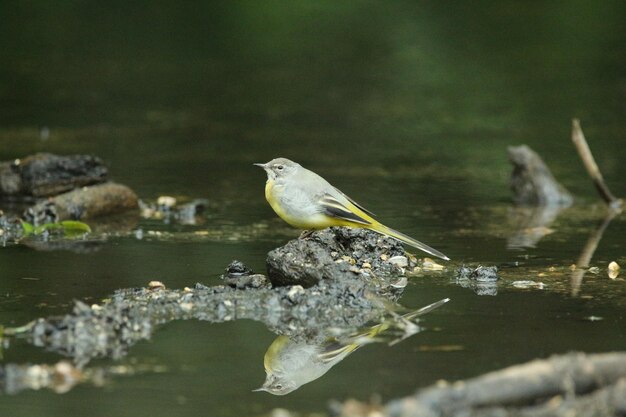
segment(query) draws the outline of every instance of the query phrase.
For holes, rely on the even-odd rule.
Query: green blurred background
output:
[[[266,1],[0,2],[0,160],[10,160],[40,151],[96,154],[104,159],[114,179],[131,187],[148,202],[163,194],[211,201],[203,225],[183,226],[142,219],[132,230],[169,232],[173,239],[123,237],[110,240],[96,253],[40,252],[12,244],[0,250],[0,322],[16,326],[37,317],[67,312],[73,299],[96,302],[118,288],[140,286],[155,278],[172,287],[219,283],[218,276],[232,259],[240,259],[262,273],[267,251],[298,235],[278,221],[263,197],[264,174],[250,164],[283,155],[323,175],[390,225],[443,251],[456,262],[523,263],[538,270],[571,265],[602,215],[602,208],[569,140],[571,117],[580,118],[593,151],[614,194],[625,196],[626,167],[626,1],[462,1],[458,2],[420,1]],[[497,297],[480,297],[443,275],[413,281],[401,303],[414,308],[448,296],[454,300],[424,320],[431,330],[393,347],[367,346],[319,380],[284,398],[249,392],[263,381],[262,355],[274,336],[257,323],[243,322],[215,325],[193,322],[168,324],[150,341],[134,347],[125,362],[165,364],[167,371],[119,378],[100,388],[85,384],[64,395],[34,391],[1,398],[0,416],[47,416],[260,415],[275,407],[323,411],[328,400],[382,394],[385,400],[410,393],[437,380],[468,377],[509,364],[571,350],[600,351],[623,348],[626,334],[622,319],[624,284],[592,278],[583,297],[571,298],[566,291],[523,292],[504,286]],[[580,206],[561,215],[539,247],[513,251],[506,248],[509,173],[506,146],[526,143],[542,155],[560,181],[577,195]],[[611,224],[595,256],[601,268],[614,259],[625,265],[623,238],[626,227],[622,216]],[[254,238],[188,240],[176,237],[185,232],[243,230],[261,225],[268,231]],[[26,346],[5,351],[4,363],[53,362],[59,358]],[[464,350],[452,352],[423,351],[422,345],[461,345]],[[567,285],[566,276],[552,285],[557,290]],[[592,323],[583,319],[593,314],[606,320]],[[522,272],[535,280],[535,269]]]

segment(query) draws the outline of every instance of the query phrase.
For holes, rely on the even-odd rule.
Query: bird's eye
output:
[[[283,170],[284,168],[284,166],[282,165],[278,165],[275,167],[279,170]]]
[[[276,384],[275,387],[275,389],[280,390],[284,389],[282,388],[284,387],[280,384]]]

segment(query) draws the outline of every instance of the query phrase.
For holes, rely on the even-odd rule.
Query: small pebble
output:
[[[372,267],[370,263],[369,262],[365,262],[362,264],[362,268],[367,269],[371,269]]]
[[[435,261],[430,258],[424,258],[423,262],[422,267],[424,270],[435,271],[440,271],[444,269],[444,266],[435,262]]]
[[[160,196],[157,200],[157,205],[169,208],[176,206],[176,200],[174,197],[168,196]]]
[[[614,261],[612,261],[608,266],[608,274],[609,278],[614,279],[616,279],[620,272],[620,266]]]
[[[300,285],[293,285],[289,291],[288,290],[287,297],[292,301],[294,301],[298,299],[301,295],[305,293],[305,292],[304,288]]]
[[[398,281],[390,284],[392,287],[397,288],[402,288],[406,287],[408,283],[408,279],[405,277],[401,277]]]
[[[151,281],[148,283],[148,287],[150,290],[165,289],[165,285],[161,282],[159,281],[154,280],[156,281]]]
[[[406,268],[408,265],[408,260],[405,256],[399,255],[389,258],[388,262],[395,266],[399,267],[400,268]]]
[[[184,303],[180,303],[180,307],[183,311],[188,312],[192,310],[194,305],[190,302],[182,302]]]

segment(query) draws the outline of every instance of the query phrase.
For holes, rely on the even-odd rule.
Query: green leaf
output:
[[[74,236],[91,232],[91,227],[84,222],[67,220],[59,223],[46,223],[36,227],[29,223],[21,220],[21,224],[24,231],[24,235],[28,235],[32,234],[39,235],[46,231],[57,230],[62,230],[65,235]]]
[[[19,221],[21,221],[21,225],[23,229],[24,233],[24,235],[29,235],[33,233],[34,233],[35,230],[33,225],[32,224],[22,220]]]
[[[62,221],[60,224],[63,228],[66,233],[91,233],[91,227],[85,223],[78,221],[74,221],[68,220],[66,221]]]
[[[45,223],[34,228],[34,234],[37,235],[41,234],[45,231],[49,230],[60,229],[62,228],[62,225],[55,223]]]

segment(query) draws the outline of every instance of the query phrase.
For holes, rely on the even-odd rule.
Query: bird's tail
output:
[[[451,260],[441,252],[427,245],[400,232],[390,228],[381,224],[377,224],[372,230],[378,231],[380,233],[387,235],[396,239],[408,245],[445,260]]]

